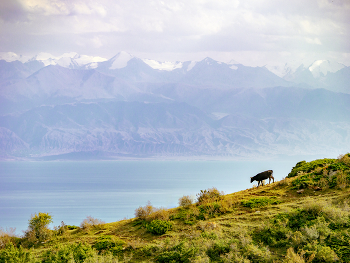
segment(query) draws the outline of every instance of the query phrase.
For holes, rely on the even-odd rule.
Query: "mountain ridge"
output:
[[[266,67],[250,67],[234,62],[228,64],[207,58],[195,63],[188,61],[181,64],[168,64],[174,70],[155,69],[141,59],[124,52],[106,61],[94,62],[94,67],[69,68],[54,64],[47,65],[37,60],[24,63],[17,61],[7,62],[0,60],[0,126],[2,130],[1,154],[6,158],[27,158],[55,156],[71,154],[85,156],[89,153],[98,153],[109,158],[120,156],[252,156],[310,154],[317,152],[328,152],[346,151],[350,136],[350,113],[349,67],[344,67],[337,71],[328,73],[316,79],[307,67],[302,66],[286,80],[269,71]],[[65,55],[68,59],[82,57],[74,53]],[[42,54],[41,60],[48,59],[48,55]],[[120,115],[127,109],[131,114]],[[136,116],[144,116],[145,123]],[[57,117],[61,121],[53,124]],[[119,121],[123,126],[115,126]],[[313,67],[322,65],[322,61]],[[43,109],[53,115],[47,115]],[[155,122],[159,118],[163,121]],[[166,125],[173,123],[172,127]]]

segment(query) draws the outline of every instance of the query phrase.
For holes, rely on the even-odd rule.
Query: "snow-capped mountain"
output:
[[[4,60],[7,62],[19,61],[23,63],[27,63],[35,61],[41,62],[45,66],[54,65],[58,65],[67,68],[75,69],[83,67],[88,68],[92,68],[97,67],[97,63],[102,62],[108,60],[98,56],[94,56],[80,55],[74,52],[65,53],[60,56],[55,56],[49,53],[42,52],[31,58],[22,56],[12,52],[5,52],[7,53],[2,52],[0,55],[0,60]]]
[[[138,58],[126,52],[120,52],[109,59],[80,55],[76,53],[67,53],[57,57],[43,52],[28,60],[14,53],[2,54],[0,62],[0,158],[73,155],[96,153],[100,156],[172,156],[176,155],[229,156],[260,156],[284,154],[288,155],[337,152],[343,154],[350,143],[350,93],[350,68],[333,62],[317,61],[311,65],[295,67],[288,64],[278,67],[248,67],[234,60],[226,63],[207,58],[200,61],[166,62]]]
[[[0,52],[0,60],[3,60],[7,62],[19,61],[23,63],[27,62],[27,61],[31,58],[20,55],[19,55],[13,52]]]
[[[166,62],[160,62],[155,60],[147,59],[143,59],[144,62],[148,65],[154,69],[170,71],[183,67],[183,63],[178,61],[176,62],[164,61]]]
[[[265,69],[266,68],[273,73],[278,76],[287,80],[286,77],[287,76],[295,72],[299,65],[298,66],[294,64],[286,63],[285,64],[275,65],[265,65]]]
[[[325,76],[330,72],[330,73],[334,73],[345,67],[346,66],[342,64],[337,62],[332,62],[328,60],[318,60],[308,67],[309,70],[315,78],[317,78]]]

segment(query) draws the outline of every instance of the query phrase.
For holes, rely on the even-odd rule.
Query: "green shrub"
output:
[[[287,228],[286,227],[286,221],[284,220],[274,220],[272,223],[264,225],[261,229],[255,230],[253,233],[253,238],[255,241],[262,242],[272,247],[283,247],[287,245],[288,243],[288,235],[289,237],[291,231]]]
[[[299,172],[309,173],[317,168],[317,167],[321,167],[322,168],[334,163],[338,162],[337,161],[336,159],[328,159],[324,158],[326,159],[320,159],[309,162],[303,161],[299,162],[292,168],[291,172],[287,175],[288,178],[297,176]]]
[[[141,248],[140,248],[138,252],[143,256],[152,256],[156,254],[154,253],[157,253],[160,249],[159,247],[153,244],[147,244],[147,245]]]
[[[306,252],[305,254],[306,256],[310,256],[314,255],[316,257],[311,261],[317,263],[326,262],[335,262],[339,260],[338,256],[337,255],[331,248],[327,246],[323,246],[319,244],[315,243],[309,243],[302,249]]]
[[[48,229],[48,225],[53,222],[52,220],[52,216],[48,213],[42,213],[40,212],[37,214],[32,215],[30,220],[29,221],[29,225],[28,229],[25,233],[25,237],[28,246],[31,246],[47,240],[51,237],[52,232]]]
[[[214,261],[219,261],[221,256],[230,252],[230,243],[221,241],[216,241],[218,242],[214,242],[207,250],[206,253],[211,260]]]
[[[271,253],[268,249],[268,248],[255,245],[256,244],[248,244],[244,249],[244,255],[253,263],[272,262],[271,257]]]
[[[67,225],[67,229],[69,230],[73,230],[78,228],[78,226],[72,225]]]
[[[74,261],[73,250],[71,249],[72,247],[68,245],[60,245],[55,248],[49,250],[45,252],[44,253],[42,257],[42,263],[67,263],[73,261]]]
[[[305,251],[301,251],[300,253],[295,253],[293,248],[291,246],[287,251],[287,253],[285,259],[284,261],[283,259],[283,263],[300,263],[311,262],[314,257],[315,256],[310,257],[306,262],[304,257],[305,253]]]
[[[313,211],[307,211],[303,209],[297,208],[297,209],[290,211],[292,212],[278,214],[275,218],[277,219],[281,219],[285,218],[288,219],[287,224],[288,227],[294,230],[297,230],[306,225],[308,225],[308,226],[312,224],[312,220],[314,220],[319,216],[321,215],[321,211],[320,214],[316,213]]]
[[[252,198],[248,200],[244,200],[241,202],[244,207],[253,208],[258,208],[266,206],[272,204],[276,204],[280,203],[277,199],[276,197],[260,197],[256,198]]]
[[[203,204],[198,207],[199,211],[199,214],[197,215],[197,219],[202,220],[203,220],[214,217],[218,214],[221,214],[222,212],[221,207],[222,209],[221,203],[215,202],[211,203],[207,203]]]
[[[343,232],[341,233],[334,233],[328,236],[325,240],[325,244],[333,250],[343,262],[350,262],[350,245],[349,247],[350,241],[350,236],[348,232]]]
[[[61,225],[57,226],[54,227],[54,229],[53,233],[56,235],[63,235],[67,232],[68,228],[66,224],[65,226],[65,224],[62,220]]]
[[[346,153],[348,154],[340,155],[338,158],[339,162],[343,163],[344,164],[349,167],[350,167],[350,153]]]
[[[118,239],[119,240],[115,240],[110,236],[100,236],[97,240],[93,246],[99,253],[100,254],[105,252],[108,251],[112,252],[115,255],[123,251],[123,245],[127,244],[123,241]]]
[[[214,187],[206,190],[200,190],[200,193],[197,194],[197,201],[199,205],[209,203],[217,202],[223,199],[223,197],[224,193],[219,191],[217,188]]]
[[[158,219],[156,219],[147,224],[146,227],[147,231],[153,234],[158,235],[162,235],[166,233],[168,231],[172,229],[172,224],[171,222]]]
[[[82,263],[88,258],[89,258],[93,257],[94,253],[92,249],[89,245],[81,243],[77,243],[79,244],[61,245],[60,245],[55,248],[46,251],[43,255],[42,263],[67,263],[69,262]]]
[[[182,242],[162,252],[156,257],[156,261],[160,263],[169,263],[173,262],[180,263],[187,263],[191,262],[191,260],[195,255],[198,250],[198,249],[192,246],[186,246],[185,242],[183,240]]]
[[[32,253],[29,251],[25,251],[22,247],[16,248],[12,243],[8,243],[4,248],[0,250],[0,262],[3,263],[15,263],[19,262],[26,263],[33,263],[37,262],[34,257]]]

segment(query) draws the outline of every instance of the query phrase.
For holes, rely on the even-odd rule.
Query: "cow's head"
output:
[[[251,184],[254,180],[253,177],[249,177],[251,178],[250,182]]]

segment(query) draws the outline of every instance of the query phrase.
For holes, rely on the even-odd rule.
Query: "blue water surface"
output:
[[[156,207],[176,207],[179,198],[185,195],[196,195],[199,191],[213,187],[228,194],[234,192],[252,187],[249,177],[267,169],[273,169],[275,178],[279,180],[288,175],[296,160],[286,161],[77,161],[27,162],[23,161],[13,162],[0,162],[0,226],[4,229],[11,227],[16,228],[17,234],[22,234],[22,231],[27,229],[28,221],[33,213],[46,212],[51,213],[54,222],[51,227],[60,225],[61,221],[69,225],[79,225],[88,215],[106,222],[112,222],[126,218],[133,218],[136,207],[143,206],[149,201]]]

